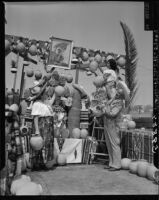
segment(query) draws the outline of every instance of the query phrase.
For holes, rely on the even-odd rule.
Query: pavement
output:
[[[31,178],[31,180],[41,184],[43,188],[43,195],[148,195],[155,195],[159,194],[159,186],[154,182],[142,177],[132,174],[127,170],[123,170],[112,172],[105,169],[103,164],[94,164],[90,165],[78,164],[69,164],[65,166],[59,166],[52,170],[46,171],[36,171],[27,173]]]

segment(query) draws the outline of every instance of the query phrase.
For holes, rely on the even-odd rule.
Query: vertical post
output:
[[[75,80],[75,84],[78,84],[79,76],[79,72],[80,64],[78,60],[78,63],[76,65],[76,73]]]
[[[22,71],[23,69],[21,77],[20,91],[20,100],[21,100],[23,92],[24,80],[25,75],[24,68],[25,65],[23,63],[23,67]]]
[[[29,63],[25,63],[27,62],[25,59],[24,57],[22,69],[21,78],[20,91],[20,102],[22,98],[22,94],[24,85],[24,78],[25,76],[24,67],[29,65],[27,64]]]
[[[15,74],[14,79],[13,88],[15,92],[16,81],[18,69],[19,57],[19,52],[17,55],[16,68],[17,70]]]

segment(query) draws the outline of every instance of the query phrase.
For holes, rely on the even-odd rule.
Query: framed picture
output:
[[[48,69],[54,67],[68,69],[72,68],[71,67],[71,61],[73,45],[73,41],[72,40],[68,40],[52,37],[51,40],[51,46],[48,60],[47,65]]]

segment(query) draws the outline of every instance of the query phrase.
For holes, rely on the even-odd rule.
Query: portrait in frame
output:
[[[51,39],[51,43],[49,56],[48,58],[47,67],[50,68],[54,67],[59,68],[70,69],[71,67],[72,50],[73,48],[73,41],[71,40],[62,39],[53,37],[49,39]]]

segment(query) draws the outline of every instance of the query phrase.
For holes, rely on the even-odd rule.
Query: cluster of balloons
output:
[[[5,39],[5,52],[11,51],[15,51],[20,54],[23,54],[27,52],[28,53],[32,56],[34,56],[39,55],[43,57],[48,55],[49,49],[50,47],[49,42],[45,42],[43,45],[43,46],[38,43],[40,42],[36,41],[31,41],[27,39],[20,39],[16,41],[12,39],[12,40]]]
[[[108,61],[108,60],[113,59],[115,60],[117,64],[120,68],[124,68],[125,64],[126,66],[126,61],[125,56],[121,55],[116,55],[112,53],[107,53],[107,54],[102,52],[96,51],[98,52],[93,52],[85,50],[79,50],[76,46],[74,51],[74,49],[73,49],[72,59],[80,58],[81,63],[82,63],[80,67],[81,69],[85,69],[87,72],[88,77],[90,75],[91,75],[96,72],[99,67],[104,67]],[[97,84],[98,86],[98,82],[100,86],[99,80],[101,80],[100,76],[99,78],[97,78]]]
[[[17,39],[17,41],[9,39],[5,39],[5,51],[14,50],[22,54],[27,50],[28,53],[33,56],[38,55],[40,55],[45,58],[45,57],[49,55],[50,45],[51,41],[43,42],[21,38],[19,39]],[[90,71],[95,72],[97,69],[98,65],[106,60],[106,61],[112,57],[113,59],[114,55],[116,58],[115,54],[110,53],[100,52],[96,53],[95,51],[91,50],[86,50],[83,48],[74,47],[73,50],[73,57],[81,57],[83,63],[89,63],[90,65]],[[124,66],[126,61],[124,56],[120,56],[117,60],[117,64],[121,67]]]
[[[126,60],[124,56],[107,53],[98,51],[96,52],[92,50],[86,50],[83,48],[74,47],[72,53],[72,59],[75,58],[79,58],[79,56],[82,63],[81,68],[82,69],[86,69],[87,76],[89,76],[96,72],[98,68],[105,64],[110,58],[115,59],[118,66],[122,68],[126,65]],[[5,50],[6,52],[11,51],[15,51],[20,54],[23,54],[28,53],[32,56],[38,55],[41,59],[45,60],[49,58],[48,57],[50,49],[50,45],[51,41],[47,42],[32,41],[28,39],[24,39],[20,38],[21,39],[17,39],[17,41],[13,41],[6,39],[5,40]],[[94,84],[100,87],[102,79],[102,77],[97,77],[95,81],[94,79]],[[31,78],[34,74],[34,71],[30,68],[27,72],[27,76]],[[36,73],[35,71],[35,77],[38,81],[42,76],[41,72],[37,71]],[[15,66],[11,68],[15,69]],[[11,63],[14,64],[16,63]]]
[[[28,69],[26,73],[27,77],[29,77],[29,78],[34,76],[35,73],[35,77],[36,80],[40,80],[42,77],[42,72],[40,70],[36,70],[34,73],[34,70],[32,69]]]

